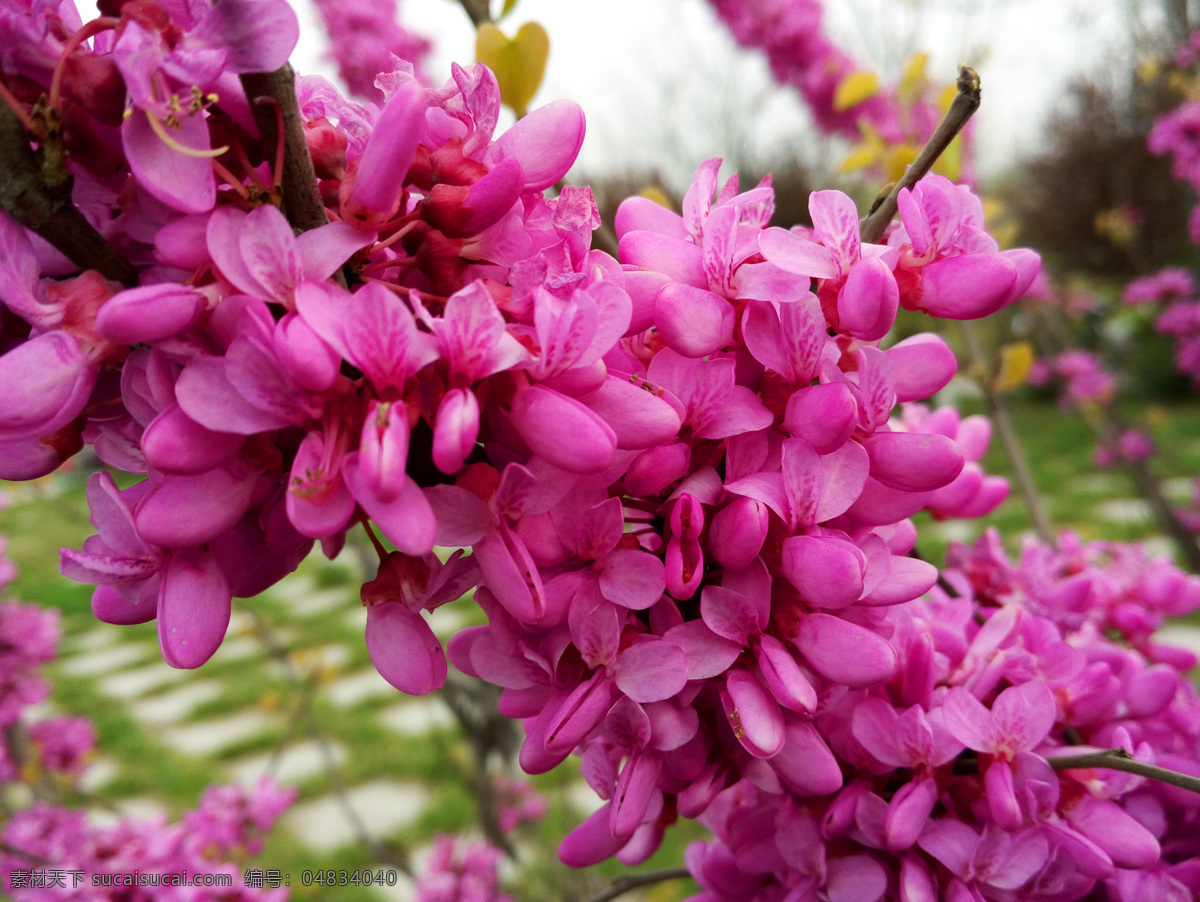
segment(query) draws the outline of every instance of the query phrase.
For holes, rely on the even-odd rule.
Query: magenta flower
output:
[[[1058,708],[1053,696],[1044,683],[1033,681],[1006,689],[998,695],[990,711],[966,689],[954,687],[947,695],[943,708],[947,730],[968,748],[992,756],[985,775],[991,814],[996,823],[1005,830],[1014,830],[1022,825],[1023,809],[1013,787],[1013,765],[1043,742],[1058,715]]]

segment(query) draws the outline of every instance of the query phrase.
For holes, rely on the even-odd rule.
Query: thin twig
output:
[[[1027,507],[1034,530],[1043,541],[1051,545],[1055,543],[1054,529],[1032,476],[1025,454],[1002,396],[995,390],[990,377],[989,369],[974,321],[961,321],[960,325],[973,367],[978,371],[980,384],[984,393],[990,416],[1011,463],[1013,474]]]
[[[265,151],[269,155],[277,146],[279,140],[276,110],[270,103],[262,102],[262,98],[270,98],[276,101],[283,122],[285,153],[282,183],[284,212],[292,226],[301,232],[325,225],[329,220],[319,192],[317,179],[304,132],[304,126],[295,91],[295,75],[289,63],[280,68],[271,73],[246,73],[239,76],[255,116]]]
[[[460,0],[460,4],[470,19],[475,28],[479,28],[481,25],[492,21],[488,0]]]
[[[407,875],[413,876],[408,849],[395,845],[399,855],[388,855],[384,847],[372,838],[365,824],[349,799],[348,789],[327,738],[312,709],[308,705],[306,717],[310,734],[317,743],[324,760],[324,765],[331,787],[360,843],[376,861],[392,864]],[[270,625],[260,613],[249,607],[244,607],[245,612],[255,621],[256,632],[271,656],[283,665],[285,677],[294,690],[303,690],[303,682],[286,650],[277,639]]]
[[[504,717],[496,710],[498,695],[494,687],[481,681],[473,683],[468,687],[452,679],[447,681],[439,694],[457,719],[464,735],[471,744],[474,764],[471,781],[480,823],[489,842],[501,850],[514,862],[518,859],[516,850],[500,826],[494,786],[487,760],[494,751],[503,760],[509,759],[516,738],[512,720]],[[477,697],[476,692],[492,696],[485,698]]]
[[[1061,770],[1092,769],[1096,768],[1120,771],[1148,778],[1194,792],[1200,793],[1200,778],[1136,760],[1124,748],[1114,748],[1102,751],[1047,757],[1052,769]]]
[[[960,593],[947,581],[941,569],[942,568],[938,568],[937,585],[949,596],[953,598],[960,597]],[[930,563],[926,557],[914,546],[908,553],[909,557],[923,562]]]
[[[929,172],[933,165],[963,128],[980,105],[981,97],[980,80],[978,74],[970,67],[960,66],[957,82],[958,92],[948,111],[915,160],[886,196],[861,223],[861,237],[863,242],[876,243],[882,238],[887,226],[898,209],[897,201],[900,190],[912,187]]]
[[[51,191],[46,185],[42,168],[17,115],[7,104],[0,103],[0,200],[0,205],[16,222],[38,234],[83,270],[94,269],[108,279],[129,287],[138,285],[138,272],[87,220],[71,199],[69,178],[58,191]]]
[[[590,898],[587,902],[607,902],[625,893],[638,888],[671,880],[691,878],[690,872],[684,867],[676,867],[621,877],[599,894]]]
[[[1130,476],[1137,490],[1149,504],[1160,525],[1172,538],[1185,560],[1189,570],[1200,574],[1200,546],[1195,535],[1183,522],[1163,491],[1161,482],[1145,460],[1131,460],[1115,453],[1119,437],[1128,427],[1114,405],[1110,403],[1079,407],[1080,416],[1092,432],[1099,446],[1114,449],[1114,456]],[[1037,331],[1043,350],[1054,356],[1069,347],[1071,343],[1060,319],[1047,309],[1035,310],[1036,321],[1043,327]]]

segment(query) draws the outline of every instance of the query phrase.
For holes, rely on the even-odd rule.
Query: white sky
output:
[[[590,127],[576,172],[596,173],[637,166],[674,169],[675,179],[686,178],[701,159],[752,148],[782,154],[797,153],[822,165],[837,163],[841,150],[816,137],[794,92],[774,85],[762,56],[737,47],[704,0],[606,0],[581,4],[570,0],[519,0],[515,12],[501,26],[511,35],[523,21],[537,20],[550,32],[551,50],[544,83],[534,105],[565,96],[583,105]],[[984,175],[997,172],[1020,151],[1037,146],[1040,122],[1070,73],[1088,69],[1113,52],[1113,36],[1122,33],[1122,0],[826,0],[827,29],[833,38],[865,65],[894,73],[912,50],[932,53],[931,76],[950,84],[960,62],[974,65],[983,77],[984,101],[979,116],[979,165]],[[434,40],[435,49],[428,70],[437,82],[449,75],[449,62],[472,62],[474,33],[457,0],[402,0],[402,21]],[[302,17],[302,42],[293,58],[298,70],[333,76],[334,68],[323,56],[327,46],[310,0],[290,0]]]

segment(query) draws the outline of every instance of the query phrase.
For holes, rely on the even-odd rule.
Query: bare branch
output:
[[[1200,793],[1200,778],[1136,760],[1123,748],[1113,748],[1103,751],[1047,757],[1048,762],[1054,770],[1099,769],[1117,770],[1144,777],[1195,792]]]
[[[618,879],[608,888],[597,895],[590,898],[587,902],[607,902],[625,893],[638,888],[666,881],[691,878],[691,873],[684,867],[677,867],[624,876]]]
[[[35,232],[82,269],[94,269],[106,278],[128,287],[137,286],[138,272],[88,221],[71,200],[69,179],[55,192],[46,186],[41,166],[17,115],[6,103],[0,103],[0,192],[0,206],[17,222]]]
[[[963,128],[979,106],[981,101],[980,78],[971,67],[961,66],[957,83],[958,92],[948,111],[915,160],[882,201],[873,206],[872,211],[860,224],[862,241],[875,244],[880,240],[898,208],[897,199],[901,188],[911,188],[928,173],[937,160]]]

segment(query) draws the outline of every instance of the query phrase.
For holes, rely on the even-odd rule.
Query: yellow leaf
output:
[[[898,91],[903,96],[912,95],[924,77],[929,58],[928,53],[918,53],[912,57],[906,65]]]
[[[993,384],[993,392],[1004,393],[1023,385],[1035,360],[1034,350],[1030,342],[1023,341],[1003,346],[1000,351],[998,368]]]
[[[1137,77],[1142,84],[1149,84],[1156,80],[1160,73],[1162,68],[1160,62],[1156,60],[1145,60],[1138,64],[1137,73]]]
[[[517,0],[505,0],[499,18],[501,20],[508,16],[513,10],[517,4]]]
[[[902,143],[891,148],[888,152],[885,159],[884,176],[885,180],[893,182],[897,181],[903,176],[906,169],[916,158],[918,151],[912,144]]]
[[[879,161],[881,149],[867,142],[857,146],[846,158],[842,163],[839,169],[840,174],[848,173],[875,165]]]
[[[962,139],[960,135],[954,139],[934,164],[933,171],[953,181],[957,181],[961,175],[962,153]]]
[[[949,84],[941,93],[938,98],[938,107],[943,114],[948,111],[958,93],[956,84]]]
[[[549,39],[544,27],[534,22],[526,22],[511,40],[493,23],[485,23],[477,30],[476,49],[477,59],[493,70],[499,85],[502,102],[513,110],[519,118],[525,114],[529,104],[541,83],[549,50]]]
[[[670,200],[661,189],[655,186],[648,186],[639,192],[640,196],[647,198],[668,209],[674,209]]]
[[[843,79],[839,84],[835,92],[833,103],[835,111],[845,111],[876,95],[879,89],[879,83],[877,75],[872,72],[856,72]]]

